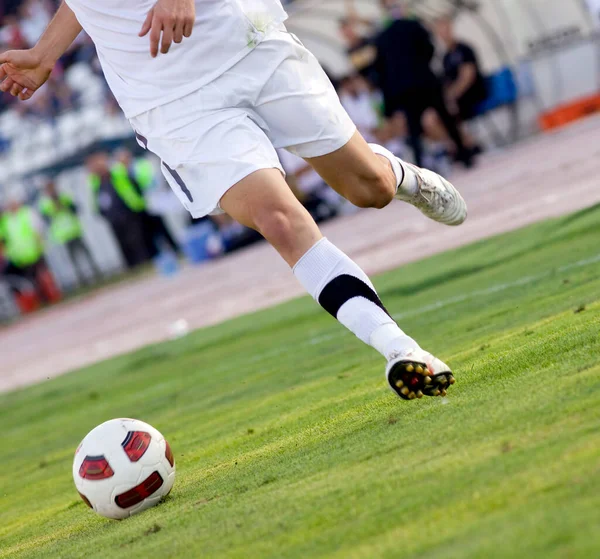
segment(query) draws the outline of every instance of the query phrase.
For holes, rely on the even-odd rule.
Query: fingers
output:
[[[178,44],[182,42],[183,38],[183,26],[184,28],[183,22],[178,22],[175,27],[173,34],[173,42]]]
[[[0,91],[5,92],[6,92],[10,91],[12,87],[15,83],[10,77],[8,77],[1,83],[0,84]]]
[[[193,17],[189,17],[184,21],[183,32],[184,37],[189,37],[191,36],[195,20]]]
[[[23,88],[22,86],[17,83],[14,83],[10,90],[10,94],[15,97],[16,97],[22,92]]]
[[[168,53],[173,40],[174,31],[172,27],[164,27],[162,33],[162,37],[160,53],[164,54]]]
[[[9,63],[11,62],[12,58],[12,51],[6,51],[0,54],[0,64]]]
[[[6,77],[0,84],[0,91],[11,94],[12,96],[17,97],[21,100],[26,100],[31,98],[34,92],[33,90],[29,90],[13,80],[11,77]]]
[[[7,77],[7,74],[5,69],[3,65],[0,65],[0,82],[5,78]]]
[[[150,53],[153,58],[157,56],[159,47],[160,37],[162,28],[162,24],[159,17],[153,17],[150,33]]]
[[[150,46],[150,53],[153,58],[157,56],[159,52],[166,54],[170,49],[172,43],[181,43],[184,37],[190,37],[192,33],[195,20],[193,13],[184,17],[179,16],[175,17],[169,14],[159,13],[153,8],[147,15],[145,20],[139,33],[140,37],[146,36],[149,32]]]
[[[142,37],[146,35],[150,30],[151,29],[154,12],[154,8],[152,8],[148,13],[145,20],[139,33],[139,36]]]

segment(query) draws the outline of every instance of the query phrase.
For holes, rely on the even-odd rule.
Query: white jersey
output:
[[[150,56],[148,35],[140,39],[138,35],[146,16],[157,0],[66,0],[81,25],[94,42],[108,84],[127,117],[130,118],[192,93],[224,73],[256,46],[271,30],[280,26],[287,16],[279,0],[196,0],[196,20],[192,35],[180,44],[172,44],[168,54],[160,54],[154,59]]]

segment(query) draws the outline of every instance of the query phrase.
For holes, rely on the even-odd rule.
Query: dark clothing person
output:
[[[110,177],[105,177],[100,180],[97,196],[97,205],[99,213],[110,223],[127,221],[131,214],[134,213],[126,204],[122,198],[117,192]]]
[[[164,221],[163,217],[159,215],[155,215],[144,212],[145,226],[145,233],[147,237],[147,242],[151,248],[151,255],[156,257],[160,252],[160,245],[162,241],[175,253],[179,253],[180,249],[179,245],[170,232]]]
[[[373,40],[368,38],[364,38],[346,50],[351,63],[356,71],[370,82],[376,86],[379,82],[379,77],[375,65],[376,51],[376,47]]]
[[[134,267],[149,260],[150,256],[145,230],[145,212],[135,212],[130,209],[114,187],[110,176],[97,179],[100,181],[97,190],[97,205],[99,213],[108,221],[114,233],[128,267]]]
[[[156,257],[161,251],[161,244],[166,244],[172,251],[176,253],[180,252],[180,248],[168,229],[162,216],[153,214],[147,211],[147,205],[143,195],[147,191],[151,189],[155,181],[155,174],[153,166],[148,160],[140,159],[128,165],[123,164],[115,167],[118,173],[126,173],[128,183],[143,204],[141,206],[135,205],[135,209],[141,214],[144,228],[144,235],[146,242],[147,250],[150,258]]]
[[[430,67],[435,52],[435,48],[428,32],[418,20],[408,19],[400,19],[391,23],[376,39],[377,57],[375,62],[380,79],[380,85],[385,97],[391,101],[396,97],[408,90],[423,90],[428,88],[439,87],[439,81]],[[394,109],[393,104],[389,109]]]
[[[384,97],[386,116],[392,116],[399,111],[405,113],[409,130],[409,143],[413,149],[417,165],[422,166],[423,155],[422,134],[423,136],[422,121],[423,113],[429,108],[435,109],[443,123],[450,137],[457,147],[457,158],[470,165],[470,155],[463,143],[456,120],[450,115],[444,101],[442,85],[431,69],[431,63],[435,49],[429,33],[417,19],[400,19],[393,22],[377,39],[377,57],[375,65],[380,79],[380,84]]]
[[[476,70],[475,82],[456,100],[458,107],[460,116],[462,120],[468,120],[476,116],[478,106],[486,99],[488,94],[484,78],[481,72],[476,53],[469,45],[460,42],[455,44],[454,48],[448,51],[444,57],[443,63],[444,67],[445,80],[448,85],[452,85],[458,79],[462,65],[473,64]]]

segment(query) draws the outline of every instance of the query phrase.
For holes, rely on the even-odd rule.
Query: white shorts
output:
[[[284,31],[275,31],[244,58],[224,74],[196,92],[132,118],[130,122],[141,145],[156,154],[162,161],[163,173],[177,196],[194,217],[202,217],[218,209],[221,197],[235,184],[257,170],[275,168],[282,170],[275,148],[284,148],[301,157],[308,158],[329,154],[344,146],[356,131],[355,126],[343,108],[331,83],[315,58],[295,37]]]

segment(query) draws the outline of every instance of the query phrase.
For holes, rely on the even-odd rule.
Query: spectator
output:
[[[22,2],[22,0],[3,0],[0,4],[0,25],[6,25],[8,17],[16,14],[20,5]]]
[[[19,7],[17,12],[20,22],[20,29],[29,47],[34,46],[51,20],[51,14],[53,13],[54,7],[49,10],[46,2],[39,0],[25,0]]]
[[[29,44],[26,40],[21,28],[19,20],[16,15],[5,16],[4,25],[0,31],[0,42],[4,44],[9,49],[19,49],[28,48]]]
[[[473,48],[466,43],[457,40],[454,33],[452,21],[447,18],[436,20],[436,33],[444,44],[446,51],[443,61],[446,95],[450,108],[464,121],[470,120],[477,115],[477,106],[487,98],[487,91],[485,81],[481,72],[477,56]]]
[[[98,278],[102,275],[88,247],[83,238],[83,229],[77,214],[77,208],[70,195],[58,192],[54,183],[50,181],[46,186],[45,193],[39,200],[39,211],[49,224],[49,235],[52,242],[64,246],[70,259],[78,281],[81,284],[89,283],[85,268],[92,274],[94,278]],[[81,266],[83,260],[87,261],[85,267]]]
[[[358,129],[368,142],[373,142],[377,141],[377,133],[380,125],[379,116],[375,104],[375,100],[368,83],[361,75],[356,74],[346,77],[341,81],[338,93],[342,104]]]
[[[48,302],[54,302],[61,297],[45,262],[43,242],[41,233],[43,226],[39,217],[33,209],[14,200],[9,203],[6,211],[0,215],[0,248],[8,264],[3,273],[8,276],[13,275],[18,276],[28,281],[39,298]]]
[[[53,119],[59,114],[74,107],[76,100],[90,104],[99,105],[98,99],[93,98],[98,88],[97,83],[90,87],[89,79],[77,96],[72,88],[67,84],[63,71],[80,61],[87,64],[91,72],[99,72],[99,64],[95,49],[86,33],[81,33],[68,50],[55,68],[47,85],[42,88],[30,102],[26,103],[22,115],[42,119]],[[49,21],[56,8],[54,0],[23,0],[25,1],[0,2],[0,51],[12,49],[22,49],[31,47],[37,40]],[[14,107],[11,97],[4,97],[0,102],[0,111]],[[103,98],[100,103],[111,102],[106,85],[102,79]]]
[[[107,154],[103,152],[96,152],[88,157],[86,162],[90,175],[89,179],[94,197],[94,203],[97,210],[110,224],[128,267],[132,268],[149,260],[150,255],[144,234],[144,223],[145,201],[137,183],[131,179],[126,168],[123,164],[117,164],[111,168]]]
[[[178,244],[172,236],[161,215],[153,214],[147,211],[146,205],[140,214],[143,218],[144,222],[144,234],[150,255],[154,258],[160,251],[160,247],[161,243],[166,244],[173,252],[178,253],[180,249]],[[151,189],[156,184],[156,180],[154,168],[151,162],[147,159],[140,159],[134,160],[131,152],[124,148],[118,151],[115,155],[117,165],[121,164],[126,168],[130,181],[137,184],[138,190],[143,193]]]
[[[346,16],[339,21],[339,31],[346,45],[346,51],[355,71],[360,74],[374,84],[378,81],[374,64],[376,57],[376,49],[372,39],[376,29],[373,22],[360,16],[351,2],[346,2]],[[363,31],[361,34],[361,27]]]
[[[422,136],[423,132],[422,117],[428,108],[434,109],[456,147],[457,159],[467,166],[472,165],[472,156],[465,146],[456,121],[451,115],[446,107],[441,84],[431,69],[431,64],[435,49],[428,32],[418,20],[406,18],[402,5],[394,5],[392,14],[397,18],[377,38],[377,58],[375,63],[384,97],[386,116],[391,117],[401,112],[405,114],[409,135],[409,141],[414,153],[417,165],[423,165],[423,153]]]

